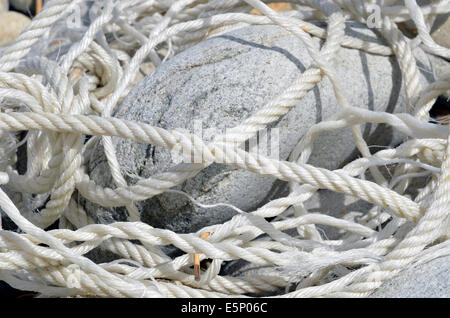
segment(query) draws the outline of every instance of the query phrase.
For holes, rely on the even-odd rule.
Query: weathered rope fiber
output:
[[[419,46],[431,54],[450,59],[450,50],[435,43],[428,29],[438,14],[450,12],[449,2],[444,0],[420,7],[415,0],[395,1],[329,0],[291,0],[292,12],[277,13],[260,0],[137,0],[115,1],[49,0],[32,22],[10,46],[0,49],[0,206],[4,220],[11,221],[18,230],[5,230],[0,221],[0,278],[15,288],[37,292],[40,297],[94,296],[99,297],[245,297],[270,292],[281,297],[366,297],[409,265],[450,254],[450,136],[448,125],[429,123],[429,112],[437,97],[450,91],[450,74],[439,75],[427,88],[419,82],[419,68],[412,50]],[[227,28],[273,23],[287,30],[304,44],[313,62],[278,96],[224,135],[207,142],[196,136],[141,123],[112,118],[111,114],[136,83],[172,56]],[[196,175],[213,162],[290,182],[290,193],[249,212],[229,205],[239,213],[227,222],[203,228],[195,233],[180,234],[141,223],[135,203],[166,192]],[[402,80],[409,105],[409,115],[371,111],[348,104],[332,61],[342,46],[385,56],[395,56],[401,68]],[[315,124],[302,138],[285,162],[235,148],[287,113],[325,77],[331,82],[340,110],[332,119]],[[161,173],[128,185],[119,164],[111,137],[119,137],[184,153],[202,153],[202,163],[180,163]],[[321,133],[350,126],[360,157],[335,172],[308,164],[315,140]],[[365,215],[338,217],[308,211],[303,204],[321,188],[358,198],[374,205]],[[371,152],[359,128],[364,123],[386,124],[405,134],[407,138],[399,147]],[[387,45],[366,42],[343,34],[346,21],[368,22],[371,12],[368,6],[374,4],[380,7],[381,31]],[[85,162],[98,138],[102,140],[115,188],[101,187],[85,173]],[[77,200],[78,196],[104,207],[125,207],[130,221],[96,225]],[[220,274],[223,262],[243,259],[255,266],[246,275],[233,277]],[[191,269],[194,254],[213,260],[197,282]],[[98,248],[119,256],[115,261],[97,264],[85,256]],[[426,186],[414,197],[406,194],[412,180],[429,175]],[[418,37],[407,39],[396,23],[409,21],[417,27]],[[19,149],[26,142],[26,174],[20,174],[16,167]],[[340,229],[340,238],[333,240],[323,237],[317,224]],[[173,258],[166,255],[161,246],[173,245],[185,253]],[[67,25],[74,13],[80,13],[80,24],[74,28]],[[194,204],[207,208],[224,205],[220,202],[206,205],[184,194]],[[325,30],[307,21],[319,18],[328,22]],[[389,179],[379,171],[389,165],[394,174]],[[313,40],[313,36],[326,40],[319,49]],[[58,229],[44,230],[57,221]],[[212,234],[203,240],[200,236],[207,232]],[[256,8],[262,15],[249,14]],[[21,141],[18,131],[27,135]]]

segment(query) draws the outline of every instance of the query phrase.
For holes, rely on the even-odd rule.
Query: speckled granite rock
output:
[[[203,129],[215,128],[222,133],[228,128],[236,126],[275,97],[297,77],[309,67],[312,61],[301,41],[280,27],[272,26],[251,26],[211,38],[179,54],[159,67],[135,87],[116,110],[114,117],[143,122],[169,129],[183,128],[193,132],[193,120],[202,120]],[[405,112],[405,102],[401,81],[401,74],[395,59],[343,48],[336,58],[334,64],[350,104],[375,110],[394,112]],[[218,164],[214,164],[177,188],[186,192],[203,203],[229,203],[249,212],[278,196],[286,189],[284,183],[246,171],[237,170]],[[182,232],[193,232],[207,225],[224,222],[236,213],[228,208],[203,209],[193,205],[187,198],[178,194],[166,193],[145,201],[136,203],[143,221],[157,227]],[[271,126],[280,128],[280,158],[285,160],[299,140],[314,123],[330,118],[339,108],[328,79],[324,79],[316,88],[308,93],[291,111]],[[169,169],[173,164],[169,152],[164,149],[113,138],[120,164],[130,185],[137,181],[132,174],[146,178]],[[317,141],[309,163],[334,170],[357,155],[349,128],[323,134]],[[100,143],[87,163],[89,175],[101,186],[115,187]],[[363,125],[362,132],[371,145],[393,145],[400,142],[401,137],[385,126]],[[125,208],[121,207],[106,209],[85,201],[86,210],[97,222],[104,223],[126,219],[127,215]],[[357,24],[350,24],[347,29],[348,33],[371,42],[379,41],[373,31]],[[415,53],[421,62],[420,66],[426,76],[431,75],[429,57],[419,50]]]
[[[407,269],[398,274],[398,275],[380,287],[376,292],[370,296],[374,298],[450,298],[450,256],[445,256],[433,260]]]

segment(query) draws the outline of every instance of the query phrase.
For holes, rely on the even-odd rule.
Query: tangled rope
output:
[[[13,223],[16,229],[0,229],[0,279],[19,289],[37,292],[40,297],[94,296],[99,297],[243,297],[265,293],[286,297],[366,297],[406,267],[450,253],[450,150],[448,125],[429,123],[429,112],[437,97],[450,92],[450,73],[441,75],[426,88],[421,85],[413,50],[419,46],[431,54],[450,59],[450,50],[435,43],[428,30],[438,14],[450,12],[450,3],[444,0],[420,7],[415,0],[396,1],[328,0],[290,0],[292,11],[280,13],[273,10],[260,0],[137,0],[115,1],[54,0],[46,2],[42,10],[11,45],[0,50],[0,203],[3,219]],[[276,24],[288,30],[304,44],[314,62],[284,92],[223,136],[208,143],[193,135],[111,117],[114,110],[136,83],[174,55],[217,33],[235,27],[256,24]],[[194,233],[181,234],[142,223],[135,203],[165,192],[191,178],[212,163],[218,163],[287,181],[290,185],[289,195],[271,201],[252,212],[243,211],[231,206],[238,214],[226,223],[206,227]],[[348,104],[333,66],[334,55],[343,46],[385,56],[394,55],[399,62],[410,114],[395,114],[367,110]],[[250,153],[232,146],[244,142],[291,110],[325,77],[330,80],[341,110],[333,119],[315,124],[303,137],[286,162]],[[116,156],[112,136],[188,153],[199,151],[204,155],[202,164],[184,163],[132,185],[127,184]],[[351,126],[355,144],[362,156],[338,170],[332,171],[307,164],[315,139],[323,132]],[[371,211],[341,218],[308,211],[304,205],[321,188],[355,197],[373,204]],[[384,123],[400,131],[408,137],[400,146],[371,154],[359,128],[362,123]],[[389,45],[369,43],[344,35],[345,22],[351,20],[366,23],[371,14],[369,4],[381,8],[381,32]],[[115,188],[102,188],[85,173],[84,165],[97,139],[102,141]],[[103,207],[126,207],[130,221],[96,225],[74,197],[80,196]],[[245,276],[229,276],[220,274],[223,263],[243,259],[255,266]],[[85,255],[96,248],[114,253],[119,259],[98,265]],[[213,259],[198,281],[193,274],[194,253],[202,260]],[[417,38],[408,39],[396,24],[410,20],[416,25]],[[342,234],[335,240],[323,238],[317,224],[338,228]],[[428,175],[427,184],[412,197],[406,194],[414,179]],[[18,172],[18,150],[26,143],[26,173]],[[173,258],[166,255],[161,246],[173,245],[185,253]],[[78,12],[81,23],[76,27],[68,27],[66,21],[72,18]],[[307,21],[326,19],[326,31]],[[390,181],[380,171],[388,165],[393,172]],[[312,37],[324,38],[325,44],[318,50]],[[185,194],[195,204],[211,208],[220,204],[206,206]],[[261,15],[249,14],[255,8]],[[53,224],[59,228],[45,230]]]

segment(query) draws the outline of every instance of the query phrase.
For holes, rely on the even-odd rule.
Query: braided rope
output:
[[[50,0],[17,39],[2,51],[0,64],[0,208],[21,232],[0,230],[0,279],[19,289],[38,291],[40,296],[159,297],[244,297],[248,294],[276,292],[295,284],[297,290],[283,293],[281,297],[366,297],[413,262],[440,256],[448,247],[449,229],[450,145],[448,127],[429,123],[429,111],[438,96],[450,90],[450,74],[445,74],[426,87],[422,84],[413,49],[420,45],[425,51],[449,59],[449,49],[437,45],[429,34],[429,22],[439,13],[449,12],[448,2],[440,1],[420,7],[415,0],[388,1],[381,8],[381,31],[389,46],[359,40],[344,34],[345,22],[350,19],[365,23],[370,16],[369,3],[361,0],[292,0],[293,12],[277,13],[260,0],[107,1],[102,13],[87,10],[98,15],[88,24],[70,34],[67,50],[54,58],[54,41],[59,41],[61,21],[86,1]],[[238,26],[277,24],[294,35],[307,49],[314,62],[278,96],[228,132],[207,143],[195,136],[144,124],[110,117],[115,108],[141,77],[145,66],[156,67],[175,54],[218,32]],[[227,222],[206,227],[195,233],[180,234],[141,223],[135,203],[163,193],[193,177],[213,162],[287,181],[290,185],[290,195],[270,201],[251,213],[232,207],[239,213]],[[334,69],[334,57],[342,46],[385,56],[394,55],[399,64],[409,106],[407,115],[377,112],[349,105]],[[312,126],[293,150],[287,162],[273,159],[235,148],[291,111],[325,76],[330,81],[341,110],[332,119]],[[186,153],[202,153],[202,163],[183,163],[128,186],[118,162],[111,137],[118,137]],[[362,156],[338,170],[332,171],[307,164],[315,140],[321,133],[351,126],[355,144]],[[320,189],[341,193],[370,202],[374,207],[364,215],[356,211],[340,217],[310,212],[303,204]],[[371,153],[359,127],[364,123],[388,124],[409,138],[396,148]],[[85,164],[97,139],[102,140],[107,160],[116,188],[102,188],[84,172]],[[74,194],[104,207],[126,207],[131,221],[95,225]],[[221,266],[232,260],[246,260],[251,266],[243,275],[235,277],[220,275]],[[214,259],[198,282],[192,273],[193,254],[198,254],[200,259]],[[97,249],[110,251],[120,259],[98,265],[85,255]],[[25,143],[28,158],[26,174],[21,174],[16,168],[18,146]],[[419,37],[409,40],[395,23],[409,20],[416,25]],[[413,180],[424,175],[432,177],[414,198],[406,194]],[[343,233],[335,240],[325,238],[317,225],[333,227]],[[176,246],[184,254],[173,258],[164,253],[164,246]],[[306,20],[324,16],[328,25],[326,31]],[[15,131],[27,131],[26,140],[18,142]],[[390,178],[380,172],[383,166],[393,166]],[[188,196],[193,204],[211,208],[222,204],[205,205]],[[314,43],[313,36],[325,40],[320,49]],[[43,230],[58,220],[59,229]],[[39,49],[42,56],[26,56]],[[20,101],[21,108],[4,101]],[[47,42],[49,46],[37,48],[38,42]],[[212,233],[206,240],[199,237],[206,232]],[[263,15],[248,14],[255,8]],[[33,210],[45,201],[38,214]],[[373,182],[362,177],[369,172]]]

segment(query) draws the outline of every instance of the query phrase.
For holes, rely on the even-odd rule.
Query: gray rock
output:
[[[438,44],[445,47],[450,48],[450,14],[445,14],[447,15],[440,16],[435,23],[435,24],[432,31],[432,37],[436,42]]]
[[[123,101],[115,113],[115,117],[147,123],[168,129],[183,128],[193,133],[193,120],[201,120],[204,129],[215,128],[222,134],[226,128],[234,127],[277,96],[311,65],[312,61],[302,42],[280,27],[274,26],[251,26],[211,38],[179,54],[159,67],[137,85]],[[400,70],[394,58],[367,54],[356,50],[342,48],[336,58],[334,64],[350,104],[375,110],[394,112],[405,112],[405,103]],[[202,203],[208,204],[221,202],[232,204],[243,210],[250,211],[285,193],[287,184],[271,178],[217,164],[213,164],[177,188],[186,192]],[[169,229],[178,232],[192,232],[208,225],[222,223],[236,213],[230,208],[203,209],[195,206],[184,196],[172,193],[165,193],[148,200],[136,203],[143,221],[156,227]],[[329,80],[325,78],[315,89],[311,91],[286,115],[271,126],[280,130],[280,159],[286,159],[299,140],[313,124],[329,118],[337,112],[339,108]],[[132,174],[145,178],[167,170],[174,165],[169,152],[164,149],[120,139],[113,138],[119,162],[129,184],[136,183],[136,178]],[[349,128],[323,134],[317,141],[309,163],[330,169],[336,169],[357,156]],[[100,186],[115,187],[100,143],[87,163],[88,173]],[[362,132],[371,145],[394,145],[399,143],[403,137],[384,125],[362,125]],[[98,223],[109,223],[115,220],[126,220],[127,214],[124,207],[104,208],[90,202],[84,202],[87,211]],[[347,33],[372,42],[380,42],[376,34],[364,26],[352,23],[347,26]],[[431,81],[431,63],[428,56],[418,49],[417,54],[424,75],[422,81]]]
[[[10,6],[16,10],[20,11],[26,14],[28,14],[35,11],[35,1],[31,0],[10,0]]]
[[[384,284],[375,292],[369,297],[376,298],[450,298],[450,254],[413,267],[411,267],[401,272],[395,277]]]
[[[359,216],[368,212],[373,206],[373,205],[363,200],[361,200],[351,196],[326,190],[319,190],[309,199],[304,204],[305,208],[311,213],[319,213],[341,218],[349,218],[353,216],[353,218],[357,215]],[[328,239],[337,241],[344,232],[334,227],[322,225],[317,225],[323,235]]]
[[[350,220],[354,220],[367,213],[374,205],[368,202],[352,196],[323,189],[319,189],[312,197],[303,203],[305,207],[310,213],[319,213]],[[420,177],[411,181],[410,187],[406,190],[405,194],[413,198],[417,196],[418,190],[424,188],[429,181],[429,177]],[[330,226],[321,225],[317,225],[323,235],[332,240],[337,240],[341,238],[342,234],[346,232]],[[380,169],[380,172],[384,174],[385,178],[390,178],[386,170]]]

